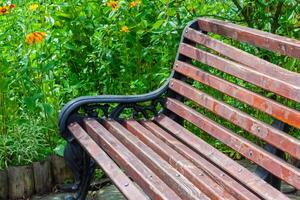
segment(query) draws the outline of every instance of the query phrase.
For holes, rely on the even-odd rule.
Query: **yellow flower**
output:
[[[109,1],[107,4],[107,6],[111,7],[113,11],[114,10],[117,10],[119,7],[119,3],[116,1]]]
[[[136,6],[136,3],[134,2],[130,2],[129,7],[132,8]]]
[[[120,31],[123,32],[127,33],[128,31],[129,33],[129,29],[128,26],[123,26]]]
[[[141,1],[140,1],[136,0],[138,1],[133,1],[129,3],[129,7],[132,8],[133,8],[140,5],[141,3]]]
[[[9,8],[10,7],[6,6],[1,7],[0,5],[0,15],[5,15],[9,13]]]
[[[37,4],[32,4],[29,6],[29,10],[34,11],[40,6]]]
[[[41,43],[44,39],[46,37],[46,33],[44,32],[34,32],[32,33],[31,33],[26,36],[26,40],[25,40],[27,44],[32,45],[32,44],[38,42],[36,43]]]

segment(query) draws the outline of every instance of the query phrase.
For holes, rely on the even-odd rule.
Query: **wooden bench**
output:
[[[239,49],[213,38],[211,34],[246,43],[283,55],[300,59],[300,41],[279,36],[253,29],[214,19],[200,18],[190,23],[184,30],[172,73],[167,83],[157,90],[147,94],[132,96],[106,96],[80,97],[68,103],[61,111],[59,121],[60,133],[67,141],[65,152],[65,158],[75,174],[76,182],[73,189],[78,191],[76,196],[69,199],[85,199],[96,165],[100,167],[127,199],[166,199],[170,200],[183,199],[233,199],[244,200],[267,199],[290,199],[279,190],[281,180],[300,190],[300,170],[287,162],[283,158],[285,154],[300,160],[300,141],[287,133],[290,127],[300,129],[300,112],[272,99],[222,78],[210,70],[238,78],[239,82],[250,84],[296,103],[300,103],[300,75],[280,67]],[[256,173],[253,173],[185,128],[186,123],[201,130],[215,138],[258,166]],[[268,124],[212,96],[193,86],[195,85],[206,87],[219,91],[226,97],[231,97],[243,104],[271,117],[273,122]],[[214,119],[222,119],[240,128],[266,144],[261,147],[197,111],[204,111],[215,115]]]

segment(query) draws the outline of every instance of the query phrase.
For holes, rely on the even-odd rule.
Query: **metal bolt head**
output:
[[[249,154],[250,157],[253,156],[253,151],[251,150],[250,149]]]
[[[127,183],[123,186],[128,187],[129,185],[129,183]]]
[[[261,130],[261,129],[258,125],[257,130],[259,133]]]

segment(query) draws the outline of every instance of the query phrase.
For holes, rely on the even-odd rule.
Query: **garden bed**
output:
[[[70,170],[67,166],[63,158],[55,155],[52,155],[43,161],[39,162],[34,162],[33,164],[25,166],[12,166],[5,170],[0,170],[0,199],[12,199],[10,200],[19,199],[25,199],[32,196],[34,194],[45,194],[53,192],[53,189],[58,185],[63,184],[67,181],[73,180],[73,176]]]

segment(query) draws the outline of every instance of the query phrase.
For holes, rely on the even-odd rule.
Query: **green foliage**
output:
[[[14,8],[4,15],[0,14],[0,125],[0,168],[4,168],[8,165],[22,165],[42,158],[53,151],[62,155],[64,141],[57,136],[57,120],[58,112],[62,105],[73,98],[82,95],[109,94],[138,94],[150,91],[160,86],[169,75],[176,53],[182,29],[192,19],[202,16],[210,16],[228,20],[264,30],[295,38],[300,38],[300,7],[296,0],[283,1],[275,0],[245,0],[241,1],[227,0],[220,1],[204,0],[161,0],[157,1],[143,0],[130,7],[131,1],[122,0],[117,2],[117,10],[108,5],[109,1],[79,0],[64,1],[60,0],[48,1],[41,0],[35,1],[16,0]],[[225,41],[283,66],[290,70],[300,72],[298,61],[229,40]],[[45,37],[40,38],[36,36],[33,44],[29,44],[33,32],[46,33]],[[235,106],[244,106],[232,99],[228,98],[224,100]],[[297,106],[292,102],[282,102],[293,107]],[[253,113],[258,112],[246,108],[245,111]],[[218,142],[210,141],[222,149]],[[239,81],[225,75],[223,77]],[[0,1],[2,7],[7,3]],[[220,123],[227,124],[221,119]],[[213,95],[218,95],[216,91]]]

